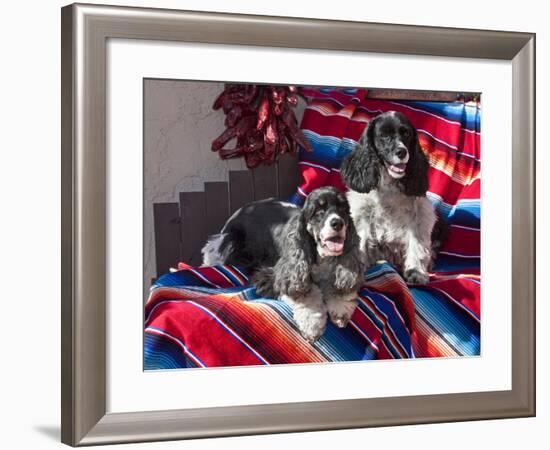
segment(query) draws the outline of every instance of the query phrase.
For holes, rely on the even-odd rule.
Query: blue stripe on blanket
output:
[[[475,228],[479,228],[480,222],[480,199],[462,199],[458,201],[456,205],[450,205],[441,201],[438,197],[428,192],[427,195],[431,202],[441,215],[450,224],[460,225]]]
[[[304,128],[303,132],[314,148],[314,152],[307,152],[300,146],[299,159],[302,161],[306,161],[319,164],[328,168],[339,168],[342,160],[346,156],[352,151],[356,144],[355,140],[347,138],[340,138],[332,136],[322,136]]]
[[[415,300],[416,310],[416,314],[430,323],[440,336],[454,349],[461,355],[475,356],[480,354],[480,338],[479,321],[469,314],[464,314],[461,307],[448,299],[445,295],[435,290],[428,287],[419,288],[410,288]]]
[[[476,105],[472,104],[471,105],[462,103],[417,101],[396,101],[396,103],[415,108],[438,115],[443,119],[460,122],[465,129],[480,132],[481,111]]]
[[[161,336],[144,332],[144,370],[156,370],[182,368],[187,368],[198,367],[182,352],[181,348],[168,339]]]
[[[464,273],[474,270],[479,270],[480,264],[480,257],[458,257],[450,255],[439,254],[434,264],[433,271],[438,272],[443,272],[460,271]]]

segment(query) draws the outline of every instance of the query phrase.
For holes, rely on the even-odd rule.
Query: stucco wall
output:
[[[164,202],[177,202],[180,191],[203,191],[205,181],[228,181],[228,170],[246,169],[243,159],[223,161],[210,149],[211,143],[224,129],[224,112],[211,110],[215,99],[223,89],[223,83],[213,82],[181,81],[148,79],[144,83],[144,287],[146,296],[152,276],[156,276],[153,218],[153,203]],[[304,103],[300,102],[296,111],[299,121],[303,113]]]

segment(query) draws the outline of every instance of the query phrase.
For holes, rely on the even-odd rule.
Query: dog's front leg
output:
[[[305,339],[312,343],[319,339],[325,331],[327,319],[327,309],[322,297],[322,293],[316,285],[312,284],[310,290],[307,294],[294,298],[287,295],[282,295],[281,299],[291,306],[293,310],[293,316],[300,332]]]
[[[353,254],[338,265],[334,271],[334,290],[325,291],[324,300],[327,306],[328,314],[332,322],[340,328],[346,327],[357,305],[357,293],[363,281],[364,264],[365,256],[364,252],[358,250]]]
[[[429,280],[428,270],[431,259],[431,243],[429,238],[419,239],[415,234],[411,233],[406,244],[406,248],[403,272],[404,277],[407,282],[413,284],[426,284]]]
[[[357,293],[355,292],[345,295],[339,295],[331,296],[325,299],[329,316],[331,320],[337,327],[342,328],[347,326],[358,304],[357,297]]]

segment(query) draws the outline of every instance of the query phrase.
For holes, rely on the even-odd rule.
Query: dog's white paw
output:
[[[305,339],[312,343],[319,339],[323,334],[326,328],[327,316],[327,309],[322,297],[322,293],[316,285],[312,285],[310,291],[305,295],[295,299],[285,295],[280,298],[293,308],[293,317],[297,325],[300,332]]]
[[[302,335],[308,342],[312,343],[318,340],[325,332],[327,319],[326,311],[313,310],[308,308],[296,308],[294,311],[294,319]]]
[[[410,269],[406,271],[405,272],[404,277],[407,283],[412,284],[427,284],[429,281],[429,275],[425,272],[415,268],[416,269]]]
[[[346,301],[348,300],[328,300],[327,305],[328,313],[331,320],[337,327],[341,328],[345,328],[348,324],[358,304],[356,300]]]

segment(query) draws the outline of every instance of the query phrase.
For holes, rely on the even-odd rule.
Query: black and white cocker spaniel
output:
[[[346,327],[357,304],[357,293],[363,281],[365,258],[359,247],[359,239],[354,227],[346,195],[331,186],[314,190],[307,198],[303,208],[274,199],[257,201],[244,206],[229,219],[219,234],[211,236],[202,250],[204,265],[231,264],[247,268],[252,274],[252,281],[260,295],[273,298],[280,298],[293,308],[293,316],[302,335],[310,342],[317,340],[324,332],[328,316],[338,327]]]
[[[347,194],[353,219],[361,242],[360,247],[367,254],[367,267],[383,260],[393,264],[403,275],[407,282],[415,284],[426,284],[429,279],[428,273],[435,255],[445,235],[445,224],[439,217],[427,196],[429,163],[419,144],[417,131],[405,115],[391,111],[380,114],[370,121],[354,150],[345,158],[341,166],[341,175],[349,190]]]

